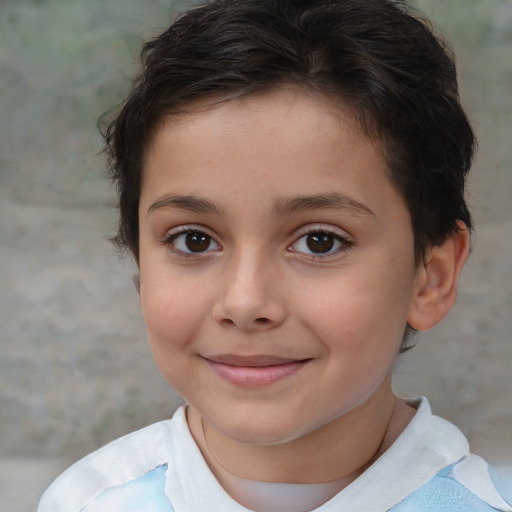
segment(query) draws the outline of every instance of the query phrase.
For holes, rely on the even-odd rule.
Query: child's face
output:
[[[140,207],[140,296],[151,348],[160,371],[192,407],[229,438],[247,443],[278,443],[297,438],[327,424],[357,406],[376,393],[391,394],[389,375],[404,333],[416,286],[413,236],[408,211],[387,176],[385,162],[373,143],[357,135],[353,122],[325,99],[295,90],[284,90],[235,100],[163,124],[146,153]]]

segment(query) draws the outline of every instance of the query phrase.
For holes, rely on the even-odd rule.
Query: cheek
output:
[[[149,342],[156,357],[161,352],[171,352],[186,347],[199,328],[204,314],[204,304],[199,299],[198,295],[193,286],[181,287],[176,281],[171,285],[165,285],[161,282],[156,284],[142,282],[141,289],[141,304]]]
[[[343,346],[344,350],[366,352],[377,352],[394,351],[395,347],[400,345],[406,324],[410,297],[409,286],[404,280],[396,278],[386,265],[377,266],[373,263],[373,268],[370,266],[362,268],[360,272],[340,272],[339,277],[316,282],[304,288],[300,307],[304,312],[303,319],[331,348]]]
[[[185,396],[193,376],[193,369],[190,365],[190,359],[189,354],[193,352],[193,341],[199,328],[198,323],[199,314],[197,301],[191,301],[189,295],[183,293],[178,290],[170,291],[157,291],[144,289],[144,282],[141,291],[141,301],[148,341],[155,364],[164,378],[181,396]]]

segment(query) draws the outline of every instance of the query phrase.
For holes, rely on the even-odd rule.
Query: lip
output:
[[[295,359],[272,355],[257,355],[245,356],[230,354],[223,354],[204,358],[214,373],[224,380],[237,386],[244,387],[254,387],[267,386],[283,380],[299,372],[312,359]]]

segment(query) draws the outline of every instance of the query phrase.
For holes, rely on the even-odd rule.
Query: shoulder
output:
[[[494,512],[498,511],[507,512],[512,512],[512,508],[499,493],[491,479],[489,468],[486,462],[478,456],[471,454],[458,462],[444,469],[391,510],[395,512],[417,512],[421,511],[428,512]]]
[[[487,463],[475,455],[471,454],[469,445],[463,433],[455,426],[449,422],[432,414],[428,401],[424,397],[409,402],[418,412],[392,446],[364,473],[334,499],[332,510],[346,510],[350,511],[369,510],[384,510],[396,512],[488,512],[493,511],[512,512],[512,508],[500,494],[491,479]]]
[[[171,460],[172,444],[171,439],[186,427],[183,410],[179,408],[172,420],[159,422],[127,435],[116,440],[83,458],[61,474],[45,492],[39,504],[38,512],[71,512],[105,510],[113,512],[117,509],[110,504],[107,508],[89,508],[88,506],[101,495],[103,501],[115,500],[122,496],[125,501],[133,502],[133,496],[158,496],[157,487],[163,493],[165,481],[165,473]],[[151,508],[151,510],[172,510],[172,508],[160,508]],[[129,512],[125,505],[122,512]]]

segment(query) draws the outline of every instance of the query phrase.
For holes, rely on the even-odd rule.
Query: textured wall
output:
[[[104,173],[95,121],[99,113],[123,99],[135,69],[141,40],[163,28],[183,3],[158,0],[66,0],[0,0],[0,311],[0,512],[31,511],[43,487],[64,467],[87,452],[124,433],[170,415],[179,401],[155,369],[146,344],[144,329],[131,278],[133,270],[129,261],[120,261],[106,239],[114,224],[113,200]],[[460,68],[463,98],[481,143],[471,182],[471,200],[478,234],[473,254],[463,278],[459,303],[448,319],[430,333],[420,336],[418,346],[397,363],[397,390],[404,395],[427,394],[435,411],[462,426],[477,452],[497,462],[512,460],[512,352],[511,345],[512,263],[512,162],[510,138],[512,119],[511,97],[512,83],[512,1],[419,0],[414,3],[429,13],[455,46]]]

